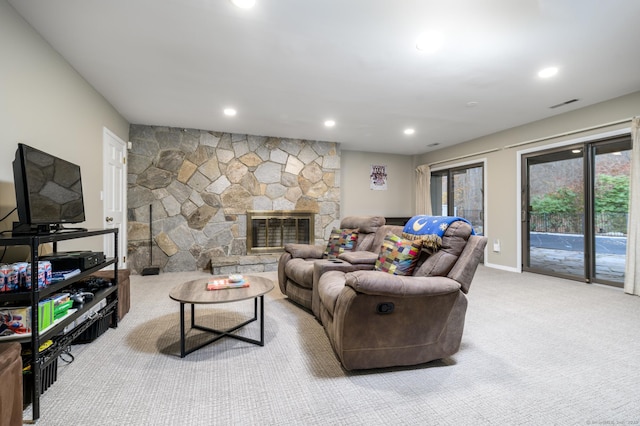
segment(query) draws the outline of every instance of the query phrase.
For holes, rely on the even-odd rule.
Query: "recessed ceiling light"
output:
[[[325,126],[328,127],[334,127],[335,125],[336,124],[334,120],[326,120],[324,123]]]
[[[548,67],[543,69],[538,72],[538,76],[541,78],[549,78],[557,74],[558,72],[558,68],[556,67]]]
[[[243,9],[249,9],[255,6],[256,0],[231,0],[232,3],[236,6]]]
[[[231,108],[225,108],[223,112],[224,112],[225,115],[230,116],[234,116],[238,113],[237,112],[235,109]]]
[[[412,128],[408,128],[404,130],[404,134],[409,135],[411,135],[415,133],[415,130]]]
[[[442,46],[444,42],[444,36],[442,32],[436,31],[431,31],[423,33],[419,36],[416,42],[416,49],[429,53],[434,53],[439,50]]]

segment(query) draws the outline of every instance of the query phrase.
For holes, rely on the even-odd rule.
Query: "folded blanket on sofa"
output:
[[[441,239],[450,224],[456,221],[463,221],[472,225],[467,219],[455,216],[438,216],[418,215],[411,218],[405,225],[403,229],[403,237],[411,239],[421,239],[425,247],[437,250],[441,245]],[[472,226],[472,235],[476,235]]]
[[[437,216],[419,215],[411,218],[405,225],[403,232],[416,235],[423,235],[434,234],[442,237],[450,224],[456,221],[463,221],[471,225],[473,224],[466,219],[455,216]],[[472,235],[475,235],[475,233],[472,228]]]

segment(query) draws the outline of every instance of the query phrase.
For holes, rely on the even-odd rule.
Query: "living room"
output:
[[[553,306],[537,306],[541,312],[550,313],[562,301],[571,306],[573,295],[582,301],[591,289],[625,314],[619,317],[593,301],[586,305],[607,320],[631,324],[638,319],[632,302],[616,299],[616,295],[634,300],[618,289],[591,287],[582,283],[521,273],[522,255],[519,222],[517,152],[525,148],[553,146],[575,140],[626,131],[631,127],[631,118],[640,114],[640,87],[637,80],[628,82],[629,87],[604,95],[602,101],[569,107],[565,112],[487,133],[473,135],[461,143],[440,149],[424,148],[433,141],[427,136],[421,135],[422,150],[406,155],[400,147],[393,153],[341,148],[334,183],[339,193],[333,222],[345,216],[374,214],[389,217],[405,217],[414,215],[417,202],[415,168],[428,163],[433,169],[456,166],[478,161],[485,164],[485,233],[491,241],[500,240],[500,251],[494,251],[491,244],[485,255],[485,266],[480,268],[478,275],[485,287],[485,293],[478,291],[478,299],[469,303],[491,302],[492,291],[498,291],[501,283],[512,291],[520,290],[512,281],[538,281],[530,287],[525,287],[521,297],[538,300],[544,296],[534,291],[535,286],[542,286],[545,298],[559,297]],[[123,141],[135,143],[131,138],[133,126],[138,125],[164,129],[193,129],[192,125],[167,122],[142,122],[126,118],[121,106],[112,104],[83,77],[81,70],[73,66],[13,8],[18,6],[16,1],[0,0],[0,44],[4,59],[0,72],[3,93],[0,133],[4,141],[0,148],[5,164],[0,170],[0,215],[4,216],[16,206],[11,165],[18,142],[29,144],[57,155],[82,166],[84,191],[87,220],[84,226],[91,228],[104,228],[103,200],[103,160],[101,154],[105,127]],[[280,416],[281,424],[321,422],[323,417],[330,423],[364,423],[369,419],[378,424],[385,417],[398,419],[398,423],[410,423],[427,410],[416,408],[412,415],[412,406],[401,401],[403,395],[398,384],[392,385],[393,392],[386,394],[384,379],[377,381],[376,375],[366,374],[349,375],[342,373],[320,327],[301,311],[290,310],[279,295],[267,312],[277,310],[276,306],[284,308],[283,317],[268,319],[276,328],[268,331],[272,343],[281,333],[288,333],[291,340],[279,347],[284,354],[294,343],[303,347],[296,352],[298,359],[285,359],[269,358],[269,374],[261,375],[255,386],[259,401],[272,403],[265,424]],[[438,393],[438,387],[447,387],[449,377],[470,373],[469,369],[458,372],[452,368],[467,363],[481,371],[486,365],[463,356],[464,346],[461,357],[419,370],[419,374],[412,375],[410,370],[400,371],[401,377],[417,390],[421,380],[436,380],[426,394],[408,389],[406,395],[412,403],[421,403],[437,411],[432,423],[469,423],[474,420],[486,423],[549,423],[570,423],[613,420],[638,421],[637,396],[620,394],[617,406],[615,391],[607,388],[606,403],[598,410],[596,398],[577,401],[564,399],[557,402],[563,407],[552,407],[551,398],[538,394],[530,395],[532,405],[540,404],[540,408],[529,412],[523,418],[514,413],[510,418],[498,399],[472,400],[486,392],[492,392],[485,375],[465,376],[454,393],[451,388],[445,393],[450,397],[457,398],[469,405],[478,404],[472,411],[482,417],[446,417],[465,408],[458,403],[454,405]],[[122,364],[139,353],[160,352],[161,357],[176,349],[177,329],[159,325],[173,317],[157,312],[145,300],[144,293],[157,284],[158,288],[168,292],[172,282],[164,282],[171,276],[163,271],[159,277],[134,277],[138,286],[132,290],[132,312],[119,328],[106,333],[104,337],[110,343],[119,342],[112,357],[120,357]],[[603,349],[592,356],[601,360],[599,377],[582,378],[584,386],[617,383],[628,392],[638,369],[637,361],[623,357],[638,347],[637,336],[621,333],[616,341],[604,331],[596,332],[602,344],[610,347],[610,353]],[[131,410],[129,417],[119,415],[110,423],[108,411],[100,413],[101,420],[95,424],[144,424],[150,422],[168,424],[179,421],[169,417],[177,413],[163,413],[160,405],[152,405],[154,399],[145,397],[144,407],[134,409],[136,402],[119,396],[118,410]],[[147,369],[145,375],[163,377],[167,369],[181,368],[197,371],[201,362],[211,362],[205,369],[216,369],[215,344],[210,353],[183,360],[167,361],[154,355],[153,361],[137,358],[132,368]],[[316,384],[335,381],[343,385],[350,381],[352,385],[343,397],[356,397],[359,389],[371,392],[374,387],[375,399],[360,398],[361,408],[349,415],[350,406],[334,400],[325,404],[317,401],[329,397],[332,391],[330,386],[316,388]],[[476,312],[475,319],[495,326],[504,333],[504,326],[495,323],[513,320],[507,314],[511,309],[514,316],[526,312],[519,325],[535,320],[535,311],[529,310],[520,299],[503,300],[514,307],[501,312],[502,316],[491,318],[489,309]],[[244,358],[240,356],[244,348],[236,345],[224,346],[225,367],[249,370],[260,363],[261,351],[269,350],[269,344]],[[276,381],[277,372],[289,369],[297,372],[306,368],[312,370],[305,377],[320,394],[313,396],[306,387],[293,387],[293,377],[288,376],[290,389],[270,390],[269,383]],[[260,424],[258,413],[263,407],[252,404],[252,394],[243,387],[250,385],[250,379],[245,377],[238,387],[243,393],[237,397],[243,400],[242,410],[255,412],[248,418],[243,413],[225,409],[224,413],[229,416],[224,423],[238,423],[251,419]],[[530,349],[546,345],[550,346],[545,362],[559,362],[565,352],[556,350],[557,346],[576,344],[573,340],[557,341],[527,329],[526,335],[540,340],[527,346],[523,336],[514,342]],[[523,365],[507,365],[504,357],[497,364],[508,368],[509,384],[542,393],[541,377],[534,376],[530,369],[521,381],[516,378]],[[370,190],[370,167],[374,164],[385,164],[388,177],[386,192]],[[173,397],[167,392],[157,390],[160,385],[178,394],[183,383],[175,382],[135,385],[136,389],[163,399]],[[204,418],[220,411],[209,405],[205,408],[189,407],[191,414],[185,415],[183,424],[198,424],[198,415]],[[84,379],[83,389],[96,406],[109,395],[99,391],[101,386]],[[223,380],[233,383],[232,373],[210,376],[212,382],[201,392],[211,395],[234,388],[216,388],[215,384]],[[44,408],[41,424],[47,424],[48,412],[67,410],[62,397],[53,397],[53,388],[43,398],[55,398],[56,404]],[[127,375],[143,380],[137,373],[123,367],[115,380],[124,386],[133,386]],[[553,368],[552,386],[560,386],[562,375],[569,380],[576,380],[572,372]],[[384,398],[400,402],[396,407],[369,418]],[[616,366],[614,376],[605,376],[607,356],[615,363],[629,362],[628,371]],[[243,132],[224,128],[195,127],[198,132],[218,132],[222,137]],[[478,347],[479,343],[504,336],[491,336],[490,328],[484,328],[484,341],[476,333],[478,340],[463,343],[468,348]],[[590,316],[578,309],[569,309],[574,318],[560,317],[575,326],[578,319],[589,321]],[[579,407],[594,406],[590,412],[581,417],[563,405],[573,402]],[[300,404],[290,405],[265,397],[272,390],[284,401],[299,398]],[[128,333],[149,333],[149,341],[133,343]],[[84,249],[103,250],[102,244],[98,242],[92,247],[68,245],[69,249]],[[577,385],[563,388],[557,392],[564,397],[579,389]],[[137,263],[133,264],[138,270],[147,263],[147,253],[143,251]],[[292,139],[282,134],[261,135],[245,132],[246,138],[263,136]],[[181,282],[195,267],[181,271],[174,270]],[[496,346],[512,355],[515,350],[502,341]],[[156,300],[156,304],[164,309],[178,308],[173,304]],[[89,345],[81,350],[76,359],[81,360],[86,352],[95,350]],[[192,395],[191,399],[177,398],[182,402],[197,405],[198,398]],[[1,224],[2,229],[9,229],[14,216]],[[440,369],[431,379],[421,376]],[[549,367],[543,362],[532,364],[541,369]],[[559,418],[546,412],[560,409]],[[319,141],[336,143],[329,135]],[[345,411],[344,418],[334,413],[338,408]],[[498,381],[498,373],[492,370],[490,377]],[[544,330],[552,333],[553,327],[546,323]],[[506,390],[502,387],[497,394],[506,397]],[[491,356],[483,356],[482,361],[491,362]],[[304,416],[304,404],[311,406]],[[561,365],[566,367],[572,365],[562,360]],[[596,395],[602,389],[589,390]],[[516,395],[525,397],[526,393],[522,391]],[[67,371],[78,365],[69,364]],[[166,261],[159,252],[159,261]],[[516,356],[524,355],[519,348]],[[592,350],[598,343],[586,347]],[[428,393],[432,399],[422,399]],[[298,409],[298,416],[290,413]],[[518,410],[525,404],[517,403]],[[137,410],[149,412],[140,415]]]

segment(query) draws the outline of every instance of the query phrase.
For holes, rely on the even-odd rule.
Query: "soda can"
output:
[[[0,292],[4,292],[8,290],[6,286],[6,278],[10,271],[9,266],[1,263],[0,268]]]
[[[27,272],[27,266],[30,264],[27,262],[17,262],[13,265],[18,268],[19,287],[23,289],[26,288]]]
[[[40,261],[39,263],[38,261],[38,288],[42,288],[46,287],[47,283],[46,282],[46,272],[44,263]]]
[[[36,279],[38,288],[45,288],[45,277],[44,266],[39,263],[38,268]],[[26,289],[30,290],[31,288],[32,270],[31,263],[28,263],[26,273],[25,285]]]
[[[31,277],[32,279],[31,270],[31,264],[29,261],[27,264],[25,275],[25,283],[24,285],[25,289],[30,290],[31,288]]]
[[[19,288],[19,277],[18,270],[17,266],[13,265],[9,265],[8,269],[8,273],[5,273],[5,291],[17,291]]]
[[[52,276],[52,266],[50,261],[42,261],[38,263],[40,263],[43,265],[44,269],[44,273],[43,278],[44,282],[44,286],[47,286],[51,284]]]

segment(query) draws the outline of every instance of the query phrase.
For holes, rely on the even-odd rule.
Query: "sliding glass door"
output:
[[[572,146],[530,154],[523,157],[523,215],[523,269],[528,271],[593,282],[622,286],[624,278],[629,188],[630,154],[631,142],[629,137],[623,137]]]
[[[585,273],[584,206],[583,150],[580,146],[534,155],[526,158],[526,167],[527,197],[524,205],[528,221],[524,234],[526,243],[524,268],[529,271],[578,278],[583,277]]]
[[[477,234],[484,235],[484,201],[483,194],[484,176],[482,163],[468,166],[437,171],[431,173],[431,194],[432,210],[434,215],[443,215],[463,217],[471,222]]]

